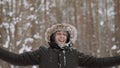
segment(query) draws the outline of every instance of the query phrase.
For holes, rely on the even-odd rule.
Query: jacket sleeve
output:
[[[84,53],[77,52],[77,55],[79,66],[87,67],[92,68],[96,67],[94,68],[108,67],[113,66],[120,65],[120,56],[110,57],[99,58],[87,55],[83,54]]]
[[[3,49],[4,48],[0,48],[0,59],[1,59],[5,61],[14,65],[22,66],[31,65],[36,65],[40,63],[40,58],[43,52],[44,48],[42,47],[38,48],[40,49],[30,52],[27,52],[19,54],[16,54]]]

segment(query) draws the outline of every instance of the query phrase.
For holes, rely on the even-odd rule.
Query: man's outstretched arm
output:
[[[35,51],[31,52],[27,52],[19,54],[16,54],[3,49],[4,48],[0,48],[0,59],[1,59],[11,64],[21,66],[31,65],[35,65],[39,64],[40,60],[41,52],[43,51],[40,51],[44,49],[42,48],[41,48]]]
[[[77,52],[79,53],[78,58],[79,62],[78,60],[80,66],[94,68],[103,68],[101,67],[105,68],[103,67],[108,67],[120,65],[120,56],[110,57],[99,58],[87,55],[86,55],[82,53]]]

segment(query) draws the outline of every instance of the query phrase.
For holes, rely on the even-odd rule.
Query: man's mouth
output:
[[[59,42],[64,42],[65,40],[58,39]]]

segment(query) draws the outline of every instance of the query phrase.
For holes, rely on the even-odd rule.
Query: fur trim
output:
[[[70,41],[69,42],[75,43],[77,36],[77,31],[75,27],[69,24],[61,23],[62,24],[58,24],[51,26],[53,27],[48,28],[45,34],[45,38],[46,42],[50,42],[50,37],[53,33],[57,31],[62,31],[60,30],[64,31],[68,31],[70,34]]]

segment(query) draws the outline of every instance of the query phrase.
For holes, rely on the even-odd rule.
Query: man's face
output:
[[[67,38],[67,33],[64,31],[59,31],[55,33],[55,41],[58,45],[63,46],[61,45],[65,45]]]

